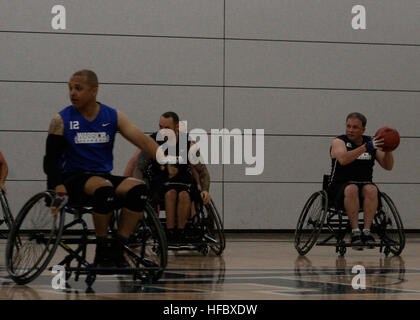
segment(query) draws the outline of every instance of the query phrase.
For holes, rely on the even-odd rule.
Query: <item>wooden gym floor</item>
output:
[[[344,258],[338,257],[333,247],[315,247],[304,257],[299,257],[293,246],[293,234],[228,234],[226,249],[222,257],[204,256],[197,252],[169,252],[168,267],[161,280],[153,284],[143,284],[132,281],[130,277],[114,275],[98,276],[93,286],[94,293],[85,293],[86,285],[83,277],[76,283],[73,278],[69,281],[70,289],[62,290],[54,290],[51,285],[54,274],[46,270],[38,279],[25,286],[17,286],[9,279],[4,266],[4,257],[5,241],[0,242],[0,299],[29,300],[108,300],[113,299],[136,300],[277,300],[281,299],[306,300],[344,300],[377,300],[420,299],[420,235],[408,234],[406,246],[400,257],[391,255],[387,258],[376,249],[360,251],[348,250]],[[362,265],[366,271],[366,288],[357,290],[352,288],[352,281],[356,274],[351,271],[354,265]],[[60,247],[50,265],[63,256],[64,252]]]

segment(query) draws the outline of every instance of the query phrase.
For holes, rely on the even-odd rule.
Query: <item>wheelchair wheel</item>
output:
[[[223,224],[220,217],[219,213],[212,199],[208,205],[204,206],[205,211],[204,215],[204,219],[203,223],[205,227],[204,234],[204,238],[208,241],[208,245],[210,249],[215,255],[220,256],[223,252],[225,248],[226,242],[224,232]]]
[[[10,231],[14,223],[14,219],[12,214],[11,213],[9,205],[6,197],[3,191],[4,190],[1,190],[0,195],[0,200],[3,213],[4,221],[6,224]]]
[[[296,227],[294,244],[296,249],[300,255],[305,255],[313,246],[318,238],[324,222],[328,207],[327,195],[325,191],[319,191],[314,193],[313,193],[306,203],[301,213]]]
[[[395,255],[399,255],[403,250],[405,246],[405,235],[402,222],[399,214],[393,202],[389,196],[381,191],[381,201],[380,208],[374,218],[376,224],[378,229],[377,232],[381,239],[385,244],[386,248],[385,249],[389,248],[389,251]]]
[[[143,213],[142,219],[139,222],[133,234],[130,238],[129,244],[130,252],[127,252],[130,261],[136,267],[142,266],[146,268],[147,277],[156,282],[162,275],[167,265],[168,253],[166,236],[155,211],[149,204],[147,204]]]
[[[28,283],[34,279],[45,269],[52,258],[57,248],[63,231],[64,221],[64,210],[62,210],[54,217],[51,215],[50,206],[55,196],[54,192],[50,191],[46,191],[37,194],[27,201],[16,217],[16,221],[9,234],[6,250],[6,268],[12,279],[19,284],[24,284]]]

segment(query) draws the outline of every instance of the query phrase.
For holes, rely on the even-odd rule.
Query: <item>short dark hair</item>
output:
[[[349,114],[346,118],[346,123],[349,118],[355,118],[359,119],[362,123],[362,126],[365,127],[366,127],[367,121],[366,117],[362,114],[358,112],[353,112]]]
[[[160,116],[165,118],[169,119],[167,118],[172,118],[175,125],[176,125],[179,123],[179,119],[178,115],[175,112],[169,111],[164,113]]]
[[[87,82],[90,86],[94,87],[98,87],[98,78],[96,74],[96,73],[91,70],[85,69],[77,71],[73,74],[73,78],[75,76],[86,76],[87,78]]]

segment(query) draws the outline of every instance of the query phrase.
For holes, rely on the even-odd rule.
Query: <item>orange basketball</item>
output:
[[[381,128],[375,133],[375,137],[378,138],[382,138],[384,139],[384,143],[382,147],[382,151],[389,152],[395,150],[398,146],[400,142],[400,136],[397,130],[393,128],[387,126]]]

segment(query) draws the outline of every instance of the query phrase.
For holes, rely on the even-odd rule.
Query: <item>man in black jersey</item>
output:
[[[165,203],[166,221],[167,234],[169,243],[181,243],[185,240],[184,229],[192,209],[192,202],[195,197],[195,192],[198,186],[199,194],[204,204],[208,204],[211,199],[209,192],[210,180],[209,173],[204,163],[191,164],[188,158],[188,154],[194,142],[188,141],[188,134],[178,129],[180,123],[178,115],[174,112],[169,111],[161,115],[159,122],[159,130],[168,130],[174,133],[176,146],[176,153],[178,157],[186,157],[184,163],[170,164],[163,166],[156,162],[151,160],[144,152],[136,151],[129,163],[124,174],[128,176],[133,176],[139,179],[143,179],[149,182],[152,196],[156,202],[163,198]],[[157,139],[157,131],[150,136],[161,145],[166,141]],[[185,141],[187,145],[183,145],[182,141]],[[170,146],[170,141],[165,142]]]
[[[365,116],[357,112],[353,112],[348,115],[346,119],[346,134],[337,137],[333,140],[330,153],[332,160],[332,165],[330,179],[328,186],[328,195],[331,203],[340,209],[344,208],[349,218],[352,230],[351,244],[354,244],[353,249],[362,250],[363,246],[357,246],[364,244],[373,249],[375,241],[370,232],[370,228],[376,211],[378,206],[378,189],[372,181],[373,167],[376,160],[385,170],[392,170],[394,162],[392,152],[385,152],[380,148],[383,144],[383,139],[372,138],[364,135],[366,125],[367,121]],[[364,227],[362,232],[358,225],[358,216],[360,207],[363,207],[364,217]]]

